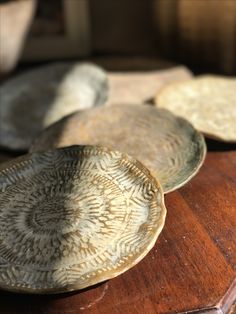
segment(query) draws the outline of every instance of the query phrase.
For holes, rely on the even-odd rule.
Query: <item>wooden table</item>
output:
[[[0,291],[0,313],[7,314],[23,313],[32,314],[50,314],[105,313],[124,314],[133,313],[138,314],[169,313],[205,313],[209,314],[236,313],[236,308],[232,306],[236,300],[236,154],[235,145],[222,145],[215,142],[207,142],[212,151],[208,153],[205,163],[197,176],[184,187],[165,196],[168,213],[165,227],[155,246],[151,251],[140,263],[130,270],[116,278],[79,292],[65,295],[39,296],[35,295],[20,295]],[[213,150],[223,150],[219,152]],[[5,154],[5,158],[10,157]]]

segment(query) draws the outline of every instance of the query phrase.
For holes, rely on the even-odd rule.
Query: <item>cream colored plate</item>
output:
[[[92,106],[104,104],[107,98],[108,88],[107,78],[105,72],[100,68],[94,65],[85,63],[58,63],[38,68],[22,74],[4,83],[0,88],[0,145],[8,148],[22,150],[28,149],[33,139],[44,128],[63,117],[77,110],[92,107]]]
[[[151,71],[145,71],[139,72],[135,71],[131,72],[114,72],[108,73],[109,87],[109,97],[106,104],[111,105],[119,103],[125,104],[127,103],[134,104],[141,104],[153,101],[153,99],[158,91],[170,82],[184,80],[191,78],[193,75],[189,70],[189,69],[183,66],[179,66],[163,70]]]
[[[217,76],[212,76],[206,75],[194,79],[179,83],[173,83],[163,88],[163,90],[156,96],[156,106],[167,109],[176,114],[189,120],[196,128],[207,136],[221,140],[231,142],[236,142],[236,79],[228,78]]]
[[[33,144],[30,151],[39,151],[54,147],[61,147],[76,144],[82,144],[105,145],[127,153],[144,163],[160,181],[165,193],[175,190],[190,180],[196,173],[199,169],[204,159],[206,151],[205,142],[203,136],[196,131],[187,121],[177,117],[166,110],[159,110],[152,106],[117,105],[115,106],[105,106],[76,113],[62,120],[45,130]]]
[[[151,249],[163,227],[166,213],[162,190],[159,184],[142,164],[127,155],[106,148],[87,146],[76,146],[47,152],[26,155],[0,167],[0,288],[19,292],[40,293],[57,293],[80,289],[117,276],[138,263]]]

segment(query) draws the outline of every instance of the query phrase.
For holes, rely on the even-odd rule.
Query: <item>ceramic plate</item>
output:
[[[84,63],[60,63],[53,64],[29,71],[9,80],[0,87],[0,145],[12,149],[24,150],[29,148],[33,138],[44,128],[68,114],[77,110],[99,105],[104,104],[107,98],[108,88],[107,78],[105,72],[95,65]]]
[[[165,108],[180,116],[189,120],[196,128],[207,136],[227,142],[236,142],[236,79],[213,76],[201,76],[195,79],[179,83],[172,83],[163,89],[156,97],[156,103],[158,107]]]
[[[169,83],[175,81],[190,79],[193,75],[188,68],[182,66],[178,66],[163,70],[151,71],[144,71],[136,72],[138,71],[126,72],[114,72],[108,73],[109,87],[109,97],[107,103],[109,105],[120,103],[124,104],[128,103],[133,104],[152,103],[155,96],[158,91],[162,88]]]
[[[41,293],[56,293],[70,291],[84,288],[117,276],[138,263],[151,249],[163,227],[166,213],[162,190],[158,182],[142,164],[127,155],[106,148],[86,146],[77,146],[64,149],[26,155],[7,164],[1,165],[0,174],[0,288],[18,292]]]
[[[127,153],[141,161],[145,166],[149,168],[158,179],[163,187],[165,193],[172,191],[189,181],[190,178],[194,176],[199,169],[205,157],[206,149],[204,138],[185,120],[176,116],[165,110],[145,105],[141,106],[127,105],[118,105],[114,106],[105,106],[82,112],[74,113],[45,130],[32,146],[31,151],[39,151],[54,147],[61,147],[76,144],[81,144],[104,145]]]

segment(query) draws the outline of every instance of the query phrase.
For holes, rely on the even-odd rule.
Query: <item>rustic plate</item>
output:
[[[180,116],[189,120],[196,128],[207,136],[224,141],[231,142],[236,142],[236,79],[207,75],[205,76],[201,76],[195,79],[177,83],[172,83],[164,88],[156,97],[156,103],[158,107],[165,108]]]
[[[166,213],[162,190],[158,182],[142,164],[127,155],[106,148],[90,146],[76,146],[42,153],[29,154],[0,167],[0,288],[19,292],[40,293],[57,293],[80,289],[117,276],[138,263],[151,249],[163,227]]]
[[[0,88],[0,145],[13,149],[28,149],[33,138],[45,127],[58,120],[64,116],[78,110],[105,103],[107,98],[108,88],[107,78],[105,72],[95,65],[84,63],[59,63],[42,67],[22,74],[4,83]]]
[[[124,104],[128,103],[133,104],[140,104],[153,102],[154,97],[159,90],[169,83],[175,81],[185,80],[191,78],[193,75],[187,67],[181,66],[177,66],[179,67],[174,67],[163,70],[151,71],[147,71],[119,72],[114,72],[108,73],[109,87],[109,97],[107,103],[109,105],[120,103]]]
[[[186,120],[177,117],[171,113],[165,110],[159,110],[154,107],[148,106],[118,105],[110,107],[105,106],[82,112],[74,113],[45,130],[32,146],[31,151],[39,151],[54,147],[61,147],[76,144],[82,144],[105,145],[127,153],[144,163],[160,181],[165,193],[172,191],[183,185],[193,177],[200,167],[205,157],[206,149],[204,138]]]

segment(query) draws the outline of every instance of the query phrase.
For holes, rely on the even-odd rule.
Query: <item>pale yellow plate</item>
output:
[[[204,160],[206,152],[204,137],[194,129],[192,125],[185,120],[176,116],[169,112],[163,109],[159,110],[154,107],[146,105],[141,106],[127,105],[113,105],[75,113],[53,125],[44,131],[35,141],[30,151],[36,151],[45,150],[54,147],[60,147],[79,144],[105,145],[129,154],[141,161],[144,165],[150,169],[160,182],[163,188],[165,193],[172,191],[180,187],[190,180],[197,172],[201,166]]]
[[[60,293],[84,288],[117,276],[137,264],[150,250],[153,246],[164,225],[166,212],[162,189],[157,181],[142,164],[129,156],[107,148],[86,146],[75,146],[73,147],[40,153],[30,154],[0,166],[0,288],[18,292],[39,293]]]
[[[177,115],[187,119],[200,131],[209,137],[228,142],[236,142],[236,79],[217,76],[204,75],[206,76],[200,76],[194,79],[176,83],[172,83],[161,90],[156,97],[156,105],[160,108],[165,108]]]

